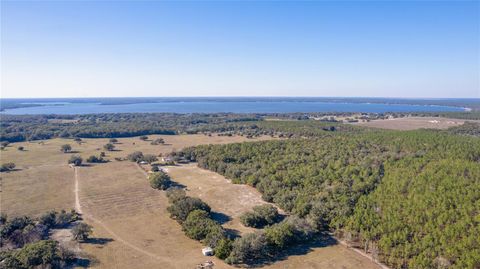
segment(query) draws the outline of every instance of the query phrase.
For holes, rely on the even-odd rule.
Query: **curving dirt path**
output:
[[[82,217],[96,223],[100,226],[113,237],[113,239],[138,252],[171,265],[173,266],[170,260],[147,251],[125,240],[109,228],[105,223],[89,214],[82,211],[81,202],[79,196],[79,177],[78,173],[79,167],[74,167],[75,186],[74,190],[75,196],[75,209],[78,213],[82,214]],[[142,168],[142,171],[146,172]]]

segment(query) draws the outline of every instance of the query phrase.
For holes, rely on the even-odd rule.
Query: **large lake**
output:
[[[431,105],[394,104],[374,103],[352,103],[309,101],[290,100],[274,101],[256,100],[240,101],[230,100],[226,101],[218,100],[192,100],[184,101],[179,100],[175,101],[156,102],[152,103],[145,102],[121,104],[110,104],[79,102],[46,102],[39,106],[7,109],[1,113],[6,114],[80,114],[103,113],[136,113],[159,112],[190,113],[210,113],[221,112],[244,113],[276,113],[299,112],[371,112],[375,113],[392,112],[425,112],[448,111],[464,111],[465,109],[460,107]]]

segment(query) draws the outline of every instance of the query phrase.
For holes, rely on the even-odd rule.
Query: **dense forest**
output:
[[[317,230],[334,232],[338,236],[367,251],[381,261],[395,268],[480,268],[480,139],[427,130],[402,132],[378,130],[374,132],[324,132],[317,137],[223,145],[207,145],[186,149],[176,154],[198,162],[198,166],[220,173],[238,183],[253,185],[262,193],[264,199],[275,203],[290,214],[315,224]],[[292,123],[284,122],[281,130],[286,132],[289,126],[301,133],[310,133],[307,128],[297,128],[298,122]]]

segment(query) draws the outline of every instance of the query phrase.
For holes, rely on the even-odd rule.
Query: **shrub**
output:
[[[181,223],[186,220],[187,217],[189,213],[197,209],[207,211],[205,212],[210,212],[210,208],[208,205],[198,198],[195,198],[187,196],[178,200],[177,200],[170,205],[167,209],[169,213],[170,213],[172,218],[176,219],[177,221]]]
[[[190,238],[197,240],[204,240],[211,231],[212,233],[214,229],[218,229],[218,224],[214,220],[210,219],[209,213],[203,210],[197,210],[190,211],[186,220],[182,223],[182,227],[186,235]]]
[[[72,233],[73,235],[75,240],[79,241],[83,241],[87,240],[89,236],[92,232],[92,227],[89,225],[85,223],[82,222],[78,224],[72,229]]]
[[[161,171],[158,172],[152,173],[148,176],[148,177],[151,187],[155,189],[165,190],[171,185],[171,181],[169,175]]]
[[[156,145],[163,144],[165,143],[164,139],[160,138],[156,139],[151,142],[151,145]]]
[[[23,146],[19,146],[17,149],[20,151],[23,151],[24,149],[24,147]]]
[[[145,154],[143,158],[143,161],[145,161],[149,163],[152,163],[158,160],[156,156],[151,154]]]
[[[285,222],[281,222],[281,223],[268,227],[265,229],[265,233],[267,240],[268,243],[273,246],[279,249],[282,249],[291,244],[294,240],[294,227],[291,223]]]
[[[186,197],[186,193],[184,189],[176,187],[171,188],[167,189],[166,194],[167,197],[169,201],[169,203],[173,203],[177,202],[177,201],[185,198]]]
[[[257,233],[251,233],[247,234],[242,237],[238,238],[233,242],[232,246],[232,250],[229,256],[226,260],[227,263],[235,264],[242,263],[251,263],[263,258],[268,254],[269,250],[267,240],[265,236],[261,231]]]
[[[65,144],[61,146],[60,151],[64,153],[70,152],[72,149],[71,145],[67,144]]]
[[[72,164],[76,166],[80,166],[81,165],[83,160],[80,156],[76,155],[72,155],[68,161],[68,164]]]
[[[34,224],[33,220],[28,217],[25,216],[21,217],[17,217],[10,219],[8,219],[3,227],[1,228],[0,233],[2,239],[6,239],[10,237],[16,230],[23,230],[26,226]]]
[[[218,224],[215,220],[211,220],[214,224],[215,225],[211,226],[209,231],[202,242],[207,245],[213,248],[216,248],[220,241],[227,238],[227,233],[220,224]]]
[[[228,239],[229,238],[225,238],[220,240],[214,250],[216,258],[223,259],[223,260],[227,258],[230,254],[232,250],[232,240]]]
[[[103,148],[108,151],[113,151],[115,149],[115,145],[111,143],[108,143],[104,145]]]
[[[109,142],[113,144],[113,143],[117,143],[119,141],[115,138],[111,138],[110,137]]]
[[[14,265],[16,266],[11,268],[34,268],[38,267],[45,268],[53,267],[54,268],[58,268],[59,263],[61,260],[58,254],[59,249],[56,242],[52,240],[42,240],[37,242],[25,245],[22,249],[10,256],[6,262],[10,265]]]
[[[270,225],[276,222],[279,216],[278,211],[274,206],[268,204],[264,205],[256,206],[253,208],[253,212],[247,212],[243,214],[240,218],[242,224],[248,227],[262,228],[267,225]]]
[[[10,162],[11,163],[5,163],[0,166],[0,172],[5,172],[13,170],[15,168],[15,164]]]
[[[66,212],[65,210],[61,210],[60,212],[52,211],[46,213],[42,215],[39,219],[39,223],[40,223],[50,228],[64,227],[68,224],[78,220],[79,216],[75,210],[71,210],[70,212]]]
[[[57,212],[55,211],[51,211],[46,213],[44,213],[41,217],[40,215],[39,222],[42,224],[48,227],[49,228],[53,228],[56,224],[56,216]]]
[[[89,156],[86,160],[87,162],[92,163],[102,163],[106,161],[101,157],[102,156],[98,157],[94,155]]]
[[[142,161],[144,156],[142,152],[138,151],[132,153],[127,156],[127,159],[133,162],[138,162]]]
[[[140,136],[139,139],[144,141],[148,140],[148,136]]]

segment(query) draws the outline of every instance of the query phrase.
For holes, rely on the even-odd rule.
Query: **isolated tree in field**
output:
[[[142,152],[138,151],[132,153],[127,156],[127,159],[133,162],[137,162],[142,161],[144,156]]]
[[[85,223],[81,222],[72,229],[72,233],[74,237],[75,240],[79,241],[83,241],[87,240],[89,236],[92,232],[92,227],[89,225]]]
[[[0,172],[4,172],[13,170],[15,168],[15,164],[10,162],[11,163],[5,163],[0,166]]]
[[[23,146],[19,146],[17,149],[20,151],[23,151],[24,149],[24,147]]]
[[[115,145],[112,144],[112,143],[108,143],[104,145],[103,148],[108,151],[113,151],[115,149]]]
[[[100,157],[105,157],[106,156],[105,152],[102,151],[100,154]]]
[[[73,139],[75,140],[74,141],[78,143],[79,143],[83,140],[82,139],[77,137]]]
[[[106,161],[101,157],[98,157],[94,155],[92,155],[86,159],[87,162],[92,163],[102,163]]]
[[[72,164],[76,166],[80,166],[81,165],[83,160],[82,159],[80,156],[76,155],[72,155],[68,161],[69,164]]]
[[[151,142],[151,145],[155,145],[164,144],[165,142],[163,138],[158,138],[154,140]]]
[[[156,189],[165,190],[171,185],[171,181],[169,175],[161,171],[160,171],[158,172],[157,172],[150,174],[148,178],[150,182],[151,187]]]
[[[115,138],[112,138],[108,140],[110,141],[108,142],[112,143],[116,143],[119,141]]]
[[[148,136],[140,136],[139,139],[144,141],[148,140]]]
[[[64,153],[70,152],[72,149],[71,145],[67,144],[63,144],[65,145],[62,145],[60,150]]]

